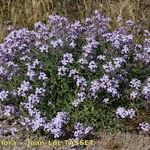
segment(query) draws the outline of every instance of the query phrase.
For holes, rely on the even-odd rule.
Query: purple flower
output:
[[[0,90],[0,100],[3,101],[7,99],[8,97],[9,91],[2,90],[1,92]]]
[[[67,68],[64,66],[59,66],[58,71],[58,76],[66,76],[67,72],[68,72],[68,68]]]
[[[83,77],[81,77],[79,76],[76,81],[76,84],[79,88],[79,86],[83,87],[82,86],[84,87],[87,86],[87,82],[85,78]]]
[[[82,102],[86,99],[86,93],[82,91],[78,93],[75,99],[72,103],[72,105],[76,107]]]
[[[71,53],[67,53],[63,55],[63,60],[61,61],[62,65],[66,66],[68,64],[72,64],[74,59],[73,60],[73,55]]]
[[[44,72],[40,72],[40,74],[38,78],[40,80],[44,80],[48,79],[48,78]]]
[[[93,128],[89,126],[85,126],[81,123],[76,123],[74,127],[75,129],[74,133],[74,137],[77,139],[81,139],[88,135],[93,129]]]
[[[69,120],[69,114],[66,112],[58,112],[55,118],[53,118],[51,122],[46,124],[45,126],[45,130],[49,132],[50,131],[54,136],[54,138],[58,138],[62,135],[65,124],[67,124]]]
[[[139,124],[140,128],[145,132],[146,132],[150,131],[150,124],[149,123],[145,123],[143,122]]]
[[[18,89],[18,96],[24,96],[22,97],[26,96],[26,92],[30,91],[32,88],[32,87],[28,81],[23,81],[23,82],[19,88]]]
[[[130,81],[130,85],[131,87],[136,89],[137,91],[141,86],[141,81],[137,79],[133,79]]]
[[[94,61],[90,61],[88,67],[89,68],[91,72],[95,72],[98,67]]]
[[[118,117],[124,118],[128,118],[133,119],[131,118],[135,117],[135,111],[132,109],[130,109],[126,110],[126,109],[122,107],[118,107],[116,111],[117,118]]]

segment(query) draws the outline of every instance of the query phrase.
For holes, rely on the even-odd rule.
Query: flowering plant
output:
[[[70,137],[83,138],[94,129],[105,128],[115,126],[116,123],[123,127],[117,118],[135,118],[138,113],[138,107],[141,112],[139,105],[145,109],[148,106],[150,98],[150,45],[149,32],[137,26],[133,22],[128,21],[121,27],[112,32],[109,28],[110,18],[105,17],[96,10],[91,18],[87,18],[82,22],[79,21],[69,22],[67,18],[56,15],[49,16],[47,25],[41,22],[36,23],[33,31],[23,28],[12,29],[8,35],[0,45],[0,77],[1,81],[0,94],[0,102],[1,106],[0,113],[5,116],[13,115],[17,119],[18,123],[25,127],[26,130],[38,131],[40,130],[52,134],[54,138],[59,138],[64,136],[66,131]],[[134,40],[140,29],[145,38],[143,42],[138,43]],[[148,124],[140,123],[142,129],[149,130]],[[131,32],[136,30],[136,34]],[[116,112],[117,117],[114,116]]]

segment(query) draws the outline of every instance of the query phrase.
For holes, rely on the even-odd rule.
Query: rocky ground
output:
[[[48,139],[47,138],[43,136],[39,136],[38,134],[34,134],[34,136],[30,134],[22,128],[16,124],[15,123],[13,119],[10,119],[0,118],[0,150],[150,150],[150,136],[142,133],[137,134],[125,133],[117,133],[109,134],[105,132],[101,132],[96,134],[98,135],[93,135],[93,138],[91,138],[92,142],[87,143],[88,146],[80,148],[74,146],[74,147],[69,144],[65,142],[59,146],[51,146],[54,145],[59,145],[51,142],[53,142],[54,141],[50,141],[51,144],[47,144]],[[10,132],[9,128],[10,129],[15,127],[20,129],[19,130],[16,135],[8,132],[3,133],[3,129],[7,129]],[[38,142],[36,144],[34,143],[35,146],[32,144],[29,144],[29,140],[30,141]],[[43,143],[39,144],[38,143],[39,141],[43,141]]]
[[[1,138],[1,150],[150,150],[150,137],[149,137],[145,135],[138,135],[128,134],[118,133],[109,135],[107,134],[101,133],[98,139],[99,140],[93,140],[92,144],[91,144],[85,148],[81,148],[73,147],[65,145],[65,146],[63,145],[60,147],[44,145],[38,146],[35,147],[27,144],[28,142],[28,138],[25,137],[25,139],[17,137],[8,136],[3,138]],[[2,145],[2,140],[7,142],[14,141],[17,143],[13,147],[13,143],[10,143],[10,145],[6,144],[7,145]],[[38,141],[43,141],[42,137],[41,139],[38,139]],[[35,138],[32,138],[32,140],[37,141]]]

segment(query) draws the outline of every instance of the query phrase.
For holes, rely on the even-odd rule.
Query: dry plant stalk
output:
[[[59,0],[12,0],[4,1],[6,0],[1,0],[0,3],[0,22],[2,22],[2,24],[11,24],[14,26],[32,27],[34,23],[40,20],[46,20],[47,16],[53,13],[58,13],[61,15],[65,15],[65,16],[70,18],[71,19],[78,19],[82,20],[82,19],[91,15],[94,10],[99,10],[103,12],[112,18],[113,22],[111,25],[112,30],[113,29],[117,27],[118,27],[117,18],[119,16],[125,19],[130,19],[134,21],[137,20],[141,20],[146,23],[144,24],[149,24],[147,18],[149,10],[147,6],[149,6],[150,5],[146,2],[148,1],[130,0],[98,0],[79,0],[75,1],[71,0],[70,1],[64,0],[65,1]],[[1,38],[4,34],[5,33],[1,33],[5,30],[0,30]]]

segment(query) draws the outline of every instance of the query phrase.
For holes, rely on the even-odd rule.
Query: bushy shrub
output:
[[[9,26],[9,34],[0,45],[0,76],[1,80],[0,89],[0,114],[4,116],[14,116],[17,123],[25,127],[26,130],[30,130],[34,132],[43,132],[55,138],[72,137],[79,138],[83,138],[90,133],[102,129],[112,129],[126,130],[124,123],[119,121],[121,119],[129,123],[133,119],[136,123],[132,124],[138,129],[140,127],[146,131],[150,128],[148,123],[142,121],[150,121],[148,116],[138,120],[141,113],[149,114],[150,88],[150,40],[148,37],[150,33],[131,21],[125,22],[123,26],[114,31],[110,31],[108,27],[111,22],[111,18],[106,18],[96,10],[91,18],[87,18],[82,22],[78,21],[70,22],[65,18],[57,15],[49,16],[47,25],[41,22],[36,22],[34,30],[31,31],[25,28],[18,28],[14,29]],[[138,35],[144,36],[144,40],[141,39],[141,43],[137,43],[136,39]]]

